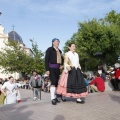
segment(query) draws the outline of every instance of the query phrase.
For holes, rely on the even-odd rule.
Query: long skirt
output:
[[[66,97],[70,97],[77,98],[86,97],[88,93],[84,78],[83,77],[83,76],[80,69],[78,67],[77,71],[74,67],[72,70],[67,73],[66,73],[63,71],[58,83],[57,92],[57,94],[59,94]]]
[[[11,92],[13,91],[7,91],[6,94],[6,98],[4,102],[4,104],[12,104],[17,102],[17,96],[16,91]]]

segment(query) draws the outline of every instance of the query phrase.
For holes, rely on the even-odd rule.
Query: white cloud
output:
[[[40,14],[41,13],[49,13],[66,14],[74,15],[91,16],[89,15],[94,16],[94,14],[99,16],[99,13],[108,12],[112,9],[119,9],[119,0],[18,0],[12,0],[12,3],[11,0],[2,0],[0,1],[9,5],[12,5],[17,8],[21,7],[27,11],[28,11]]]
[[[91,17],[95,17],[95,16],[99,18],[102,15],[100,14],[105,14],[111,10],[113,9],[117,10],[116,9],[120,11],[119,4],[119,0],[105,0],[107,1],[103,0],[83,0],[85,1],[81,0],[45,0],[45,2],[41,4],[39,1],[39,3],[35,2],[33,3],[29,3],[28,7],[27,5],[26,7],[31,11],[36,12],[40,14],[41,13],[48,13],[46,12],[50,13],[65,14],[72,15],[74,16],[75,15]]]
[[[47,2],[46,2],[42,4],[41,3],[37,3],[29,4],[28,8],[33,11],[36,12],[34,11],[41,12],[51,12],[60,13],[64,13],[75,12],[75,8],[74,10],[70,4],[69,4],[68,0],[63,0],[59,1],[59,0],[58,1],[52,0]]]

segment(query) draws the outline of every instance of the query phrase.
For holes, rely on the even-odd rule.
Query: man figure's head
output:
[[[36,76],[37,75],[37,71],[35,70],[32,71],[33,76]]]
[[[58,48],[60,41],[58,38],[54,38],[52,41],[52,46],[56,48]]]

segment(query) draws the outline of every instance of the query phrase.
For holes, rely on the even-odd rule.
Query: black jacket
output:
[[[55,49],[53,48],[55,47],[50,47],[46,50],[45,61],[45,67],[46,71],[49,71],[49,63],[56,64],[57,62],[57,54]],[[62,61],[61,65],[63,65],[63,59],[61,50],[59,50],[61,54],[61,59]]]

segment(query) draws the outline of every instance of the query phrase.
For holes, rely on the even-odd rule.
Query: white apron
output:
[[[2,85],[1,89],[6,90],[6,98],[4,102],[4,104],[12,104],[17,102],[17,92],[16,91],[17,85],[14,83],[11,84],[8,80],[8,82],[5,82],[3,86]]]

